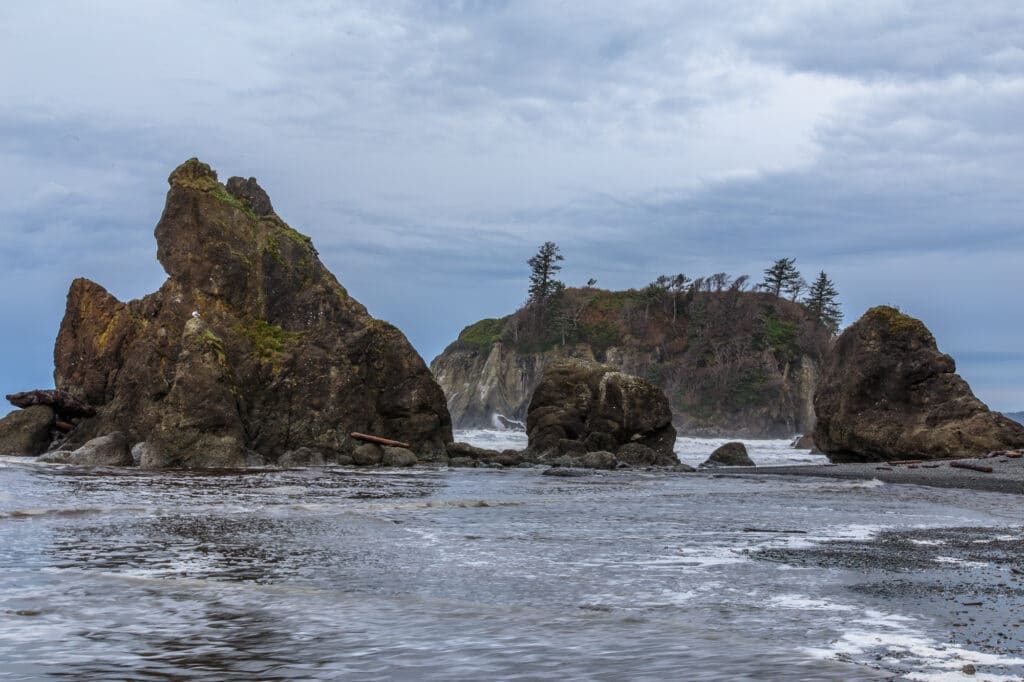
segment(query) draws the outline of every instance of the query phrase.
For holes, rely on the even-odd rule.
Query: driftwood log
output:
[[[52,407],[59,416],[65,419],[96,416],[96,409],[67,392],[54,389],[46,390],[35,390],[5,395],[6,399],[13,405],[20,408],[25,408],[37,405],[44,405]]]
[[[993,469],[991,466],[983,465],[967,462],[949,462],[950,467],[966,469],[986,473],[992,473]]]
[[[355,439],[377,444],[386,446],[410,449],[410,444],[377,436],[357,432],[353,432],[349,435]]]

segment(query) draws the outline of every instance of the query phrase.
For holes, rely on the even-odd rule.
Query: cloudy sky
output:
[[[187,157],[199,156],[222,175],[257,176],[283,218],[312,237],[326,264],[373,313],[400,326],[428,361],[473,320],[509,313],[524,300],[528,259],[543,240],[557,241],[566,257],[563,280],[574,285],[594,276],[603,287],[642,286],[664,272],[759,274],[774,258],[793,256],[808,278],[825,269],[838,285],[848,322],[874,304],[895,304],[926,322],[981,398],[999,410],[1024,410],[1024,5],[1019,2],[683,2],[679,1],[463,2],[47,2],[11,0],[0,4],[0,337],[0,393],[52,385],[52,348],[71,279],[87,275],[124,300],[156,290],[163,280],[152,232],[161,212],[168,173]]]

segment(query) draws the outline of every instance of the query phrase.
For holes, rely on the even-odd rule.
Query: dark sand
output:
[[[1013,459],[1004,456],[925,461],[916,465],[875,463],[808,465],[768,467],[735,467],[713,470],[715,475],[778,475],[870,480],[875,479],[888,483],[921,485],[948,488],[957,488],[1018,494],[1024,494],[1024,458]],[[978,464],[993,467],[993,473],[987,473],[951,467],[950,461]]]

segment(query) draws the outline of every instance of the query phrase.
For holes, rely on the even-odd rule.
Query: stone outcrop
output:
[[[13,405],[20,408],[26,408],[38,405],[45,405],[51,407],[60,419],[69,420],[81,417],[90,417],[96,414],[95,408],[79,400],[67,392],[51,389],[35,390],[5,395],[6,399]]]
[[[707,460],[701,464],[701,467],[736,466],[755,466],[754,462],[750,458],[745,446],[742,442],[730,442],[724,444],[713,451]]]
[[[955,457],[1024,446],[1024,426],[992,411],[974,396],[968,384],[956,373],[954,360],[938,350],[934,337],[923,323],[888,306],[872,308],[840,336],[814,400],[818,420],[813,441],[833,462],[848,462]]]
[[[673,453],[676,435],[667,398],[659,389],[646,380],[619,372],[608,366],[580,360],[567,360],[548,368],[530,403],[527,419],[529,446],[530,451],[575,455],[581,455],[587,452],[608,451],[618,455],[633,446],[643,446],[652,465],[673,465],[679,462]]]
[[[55,419],[55,412],[50,406],[38,404],[12,412],[0,419],[0,455],[38,455],[45,452],[51,443]]]
[[[526,307],[504,318],[482,320],[467,327],[431,364],[432,371],[445,392],[453,422],[457,428],[493,428],[506,419],[524,423],[530,401],[547,368],[569,357],[599,362],[651,381],[668,395],[677,431],[691,435],[732,435],[754,437],[787,437],[814,429],[813,395],[821,366],[832,337],[827,329],[809,318],[803,306],[765,293],[734,291],[684,293],[674,301],[668,292],[602,290],[586,288],[565,290],[565,308],[577,316],[571,334],[557,338],[529,332],[535,326]]]
[[[422,360],[398,328],[370,316],[323,265],[309,238],[287,225],[274,211],[270,199],[254,179],[231,178],[225,187],[207,165],[191,158],[172,173],[165,208],[156,229],[157,256],[169,276],[158,291],[139,300],[122,303],[97,284],[82,278],[72,284],[54,353],[56,387],[97,408],[96,416],[81,420],[67,440],[73,446],[115,431],[123,432],[129,445],[147,441],[143,464],[156,467],[229,467],[276,462],[286,453],[308,447],[331,461],[348,461],[359,445],[348,434],[356,430],[408,442],[420,460],[445,459],[445,445],[451,441],[451,425],[443,394]]]

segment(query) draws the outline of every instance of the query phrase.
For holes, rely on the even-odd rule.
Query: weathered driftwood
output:
[[[37,405],[44,405],[52,407],[57,414],[67,419],[82,417],[91,417],[96,415],[96,409],[67,392],[54,389],[46,390],[35,390],[6,395],[6,399],[13,405],[20,408],[25,408]]]
[[[992,473],[993,469],[991,466],[983,465],[967,462],[954,462],[956,461],[948,463],[950,467],[966,469],[986,473]]]
[[[59,420],[55,420],[54,426],[57,430],[62,432],[67,433],[74,429],[74,425],[65,421]]]
[[[355,439],[377,444],[387,446],[405,448],[410,448],[410,444],[377,436],[357,432],[353,432],[349,435]]]

